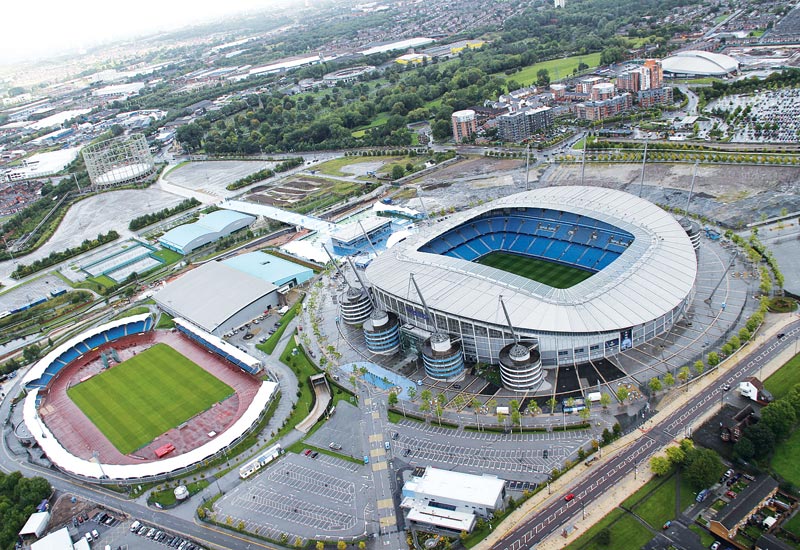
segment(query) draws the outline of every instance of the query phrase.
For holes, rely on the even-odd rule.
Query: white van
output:
[[[137,520],[135,520],[130,527],[130,532],[135,532],[141,525],[141,523]]]

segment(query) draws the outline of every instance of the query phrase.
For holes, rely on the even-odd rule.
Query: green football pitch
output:
[[[157,344],[114,367],[68,389],[67,394],[73,401],[121,453],[128,454],[151,442],[154,438],[179,425],[234,393],[233,389],[166,344]]]
[[[476,261],[482,265],[486,265],[530,279],[556,288],[563,289],[571,287],[592,276],[592,272],[540,259],[502,252],[491,252]]]

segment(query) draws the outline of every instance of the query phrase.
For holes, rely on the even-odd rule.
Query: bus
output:
[[[267,465],[279,457],[284,451],[279,443],[268,449],[258,457],[242,466],[239,471],[240,478],[245,479],[257,472],[263,467]]]

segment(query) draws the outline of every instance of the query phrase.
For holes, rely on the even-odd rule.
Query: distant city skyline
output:
[[[88,48],[96,45],[162,31],[167,31],[251,10],[256,10],[277,4],[281,0],[226,0],[222,2],[179,0],[160,1],[154,0],[140,0],[136,2],[109,3],[98,0],[79,0],[72,2],[47,0],[33,5],[23,2],[12,2],[3,8],[4,29],[0,36],[0,64],[11,64],[57,56],[62,53]]]

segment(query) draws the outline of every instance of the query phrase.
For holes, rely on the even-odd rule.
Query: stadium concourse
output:
[[[62,471],[88,479],[145,480],[180,470],[212,456],[234,443],[258,421],[275,394],[277,384],[259,380],[179,331],[152,330],[152,316],[144,314],[113,321],[79,335],[57,347],[34,367],[23,380],[29,392],[24,405],[25,424],[49,459]],[[129,455],[122,454],[67,395],[68,388],[96,376],[102,376],[106,368],[114,369],[113,363],[121,363],[158,343],[164,343],[234,390],[233,394],[178,426],[173,427]],[[168,457],[158,460],[157,448],[170,444],[176,448]],[[126,418],[136,418],[135,411],[127,411]],[[181,384],[182,380],[173,380],[173,384]]]

